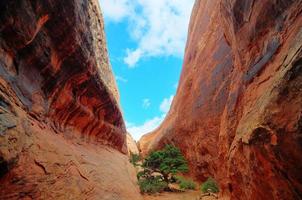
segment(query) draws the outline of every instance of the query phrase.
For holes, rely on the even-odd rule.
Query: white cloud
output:
[[[129,67],[134,67],[142,58],[164,56],[171,56],[182,57],[185,45],[190,14],[193,6],[194,0],[135,0],[100,0],[105,17],[108,21],[118,22],[122,20],[127,20],[130,34],[137,44],[136,47],[126,50],[124,61]]]
[[[148,98],[144,99],[143,98],[142,107],[145,109],[149,108],[151,104],[150,99],[146,99]]]
[[[130,0],[100,0],[101,9],[102,9],[105,19],[108,20],[115,22],[119,22],[124,18],[130,14],[132,6],[129,5]]]
[[[165,98],[160,105],[160,111],[165,112],[163,113],[167,113],[169,110],[173,100],[174,96],[172,94],[169,98]]]
[[[174,97],[172,94],[170,97],[164,99],[160,105],[159,109],[162,113],[161,115],[145,121],[143,124],[139,125],[133,124],[135,123],[126,122],[127,131],[131,134],[136,141],[138,141],[142,135],[146,134],[154,130],[158,127],[160,126],[170,108],[172,101]],[[144,99],[143,102],[143,106],[145,109],[144,104],[146,104],[146,106],[149,102],[148,108],[150,105],[150,100],[148,99]]]
[[[141,51],[139,50],[141,49],[134,50],[136,51],[131,51],[128,49],[125,51],[127,52],[127,56],[124,58],[124,62],[128,65],[129,68],[131,68],[135,67],[135,65],[140,59],[142,55]]]
[[[125,83],[129,82],[128,81],[128,80],[121,76],[116,75],[115,77],[117,81]]]
[[[147,120],[141,125],[136,126],[135,124],[129,123],[126,122],[127,130],[133,137],[137,142],[139,140],[141,136],[154,130],[160,125],[163,120],[165,116],[165,114],[159,117],[155,117],[149,120]]]

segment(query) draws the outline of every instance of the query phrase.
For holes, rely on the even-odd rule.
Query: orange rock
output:
[[[136,142],[128,132],[126,137],[127,139],[127,143],[128,155],[131,155],[131,153],[134,154],[139,154],[139,150],[137,145]]]
[[[106,200],[119,199],[127,200],[132,199],[137,200],[141,199],[136,181],[135,170],[130,164],[127,156],[126,139],[126,131],[119,105],[119,98],[114,78],[109,64],[104,33],[104,25],[97,1],[93,0],[75,1],[47,1],[26,0],[17,2],[5,0],[0,2],[0,154],[0,199],[102,199]]]
[[[196,1],[191,18],[183,68],[178,89],[167,117],[157,130],[144,136],[139,142],[141,151],[145,154],[150,150],[163,147],[167,143],[172,143],[179,147],[189,161],[191,175],[200,180],[204,180],[209,176],[213,176],[219,182],[221,189],[220,197],[231,199],[302,199],[302,143],[301,139],[302,87],[301,49],[302,45],[302,2],[291,0],[274,1],[266,0],[261,1],[245,0],[205,0]]]

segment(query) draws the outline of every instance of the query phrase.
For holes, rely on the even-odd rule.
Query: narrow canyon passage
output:
[[[170,109],[159,127],[144,136],[136,143],[127,132],[120,101],[120,95],[109,60],[102,13],[103,6],[96,0],[24,0],[20,1],[0,0],[0,199],[7,200],[47,199],[146,200],[195,200],[203,193],[199,185],[213,178],[219,187],[218,199],[237,200],[302,200],[302,18],[302,0],[196,0],[191,15],[180,81]],[[183,170],[184,177],[199,183],[195,190],[159,193],[151,195],[143,194],[138,184],[138,169],[131,164],[131,152],[146,158],[152,152],[161,151],[157,155],[165,157],[167,145],[171,145],[179,163],[185,162],[189,170]],[[203,199],[217,199],[214,197],[204,197]]]

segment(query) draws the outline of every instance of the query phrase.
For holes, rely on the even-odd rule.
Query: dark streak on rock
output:
[[[276,52],[278,49],[280,45],[280,43],[279,39],[275,37],[275,38],[272,39],[268,44],[265,52],[261,59],[254,64],[252,64],[247,72],[244,76],[243,78],[245,83],[248,84],[253,81],[254,78],[262,72],[267,63],[271,61],[273,56]]]
[[[36,160],[34,160],[34,163],[43,170],[44,174],[49,174],[43,164],[42,164]]]
[[[271,134],[270,131],[263,127],[259,127],[255,129],[252,134],[252,138],[250,139],[249,144],[265,144],[269,143],[271,138]]]
[[[9,166],[8,162],[1,157],[0,158],[0,180],[9,170]]]

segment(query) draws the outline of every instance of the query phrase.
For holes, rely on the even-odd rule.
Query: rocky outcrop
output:
[[[140,153],[138,147],[137,143],[136,142],[132,137],[131,134],[127,133],[127,134],[126,138],[127,142],[128,155],[134,154],[138,154]]]
[[[118,93],[108,60],[106,44],[103,29],[103,20],[96,0],[75,1],[45,0],[44,1],[30,0],[17,1],[3,0],[0,4],[0,199],[140,199],[139,193],[135,180],[135,172],[129,164],[126,154],[126,131],[118,101]]]
[[[302,139],[301,119],[302,111],[302,14],[302,0],[280,0],[276,1],[266,0],[198,0],[195,4],[191,18],[183,68],[178,89],[170,110],[165,120],[157,130],[143,137],[140,141],[140,147],[144,154],[153,149],[160,148],[167,143],[173,143],[179,147],[189,161],[191,174],[201,181],[210,176],[214,176],[219,182],[221,189],[220,196],[229,199],[302,199]]]

